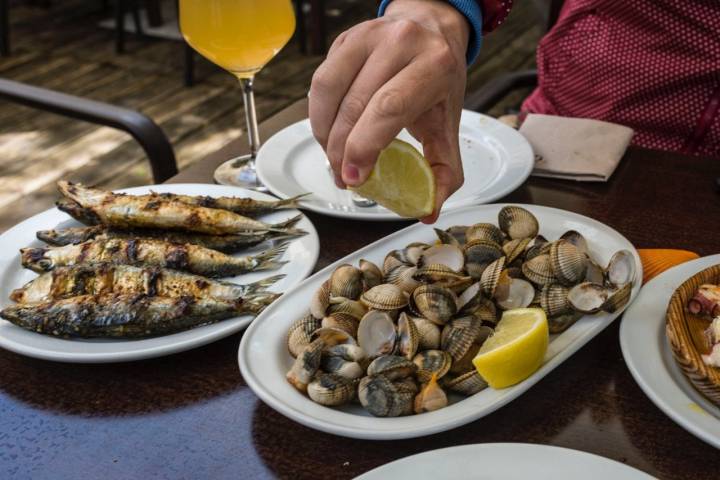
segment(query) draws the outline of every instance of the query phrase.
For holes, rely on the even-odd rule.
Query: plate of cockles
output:
[[[171,354],[204,345],[240,331],[283,293],[310,275],[319,254],[319,237],[311,222],[296,209],[298,198],[280,200],[269,195],[235,187],[201,184],[151,185],[112,192],[60,180],[58,206],[23,221],[0,236],[0,347],[25,355],[55,361],[93,363],[137,360]]]

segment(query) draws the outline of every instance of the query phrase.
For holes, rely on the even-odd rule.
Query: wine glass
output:
[[[181,31],[186,41],[198,52],[212,62],[233,74],[239,79],[242,89],[250,150],[250,154],[232,159],[224,163],[216,173],[216,178],[222,177],[222,182],[261,191],[268,190],[258,180],[255,168],[255,159],[260,143],[253,92],[253,78],[281,49],[291,37],[295,28],[295,17],[291,0],[179,0]]]

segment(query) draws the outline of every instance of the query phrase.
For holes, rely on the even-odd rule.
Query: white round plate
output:
[[[381,206],[367,207],[358,207],[351,201],[351,192],[337,188],[329,171],[325,153],[313,137],[309,120],[306,119],[289,126],[275,134],[262,145],[256,160],[257,173],[262,182],[281,199],[308,192],[313,193],[301,202],[301,208],[332,216],[365,220],[397,220],[401,217]],[[511,192],[521,185],[531,173],[534,162],[534,156],[530,145],[520,133],[491,117],[463,109],[460,128],[460,148],[465,178],[465,184],[446,201],[442,211],[450,211],[461,207],[492,202]],[[404,129],[397,137],[412,144],[422,152],[422,146]]]
[[[676,289],[691,276],[713,265],[720,264],[720,254],[701,258],[673,267],[654,278],[643,287],[637,299],[626,312],[622,321],[620,331],[620,344],[627,366],[638,384],[645,393],[661,410],[682,427],[694,435],[717,448],[720,448],[720,409],[696,391],[677,365],[665,336],[666,312],[670,298]]]
[[[237,332],[247,326],[253,319],[249,314],[217,323],[165,336],[135,340],[65,339],[48,336],[24,330],[0,318],[0,346],[17,353],[47,360],[82,363],[99,363],[138,360],[166,355],[194,348],[220,339]],[[19,251],[20,247],[45,245],[35,237],[37,230],[69,227],[81,225],[66,214],[53,208],[26,220],[0,235],[0,309],[12,304],[8,297],[11,291],[36,277],[35,273],[21,267]],[[250,273],[225,280],[241,283],[250,283],[265,277],[282,273],[287,276],[268,289],[277,292],[285,292],[307,277],[313,269],[319,254],[319,241],[317,233],[310,220],[304,216],[296,226],[308,232],[305,236],[292,240],[283,259],[290,261],[278,270]],[[251,197],[256,199],[271,200],[275,198],[265,194],[239,188],[206,184],[163,184],[125,189],[120,191],[133,194],[144,194],[150,191],[194,195]],[[299,214],[299,210],[283,210],[262,217],[263,221],[275,223]],[[263,250],[261,245],[236,254],[242,256]]]
[[[515,443],[487,443],[458,446],[429,451],[407,457],[379,467],[359,476],[355,480],[413,480],[429,478],[436,480],[457,480],[471,478],[475,480],[581,480],[650,480],[655,478],[621,463],[596,455],[576,450],[546,445]]]
[[[564,332],[551,338],[544,363],[538,371],[524,381],[512,387],[500,390],[488,388],[471,397],[452,397],[450,405],[442,409],[424,414],[395,418],[374,418],[359,405],[353,404],[337,408],[329,408],[315,403],[292,387],[285,377],[293,362],[286,345],[286,334],[291,323],[308,310],[310,298],[336,267],[344,263],[357,264],[361,257],[381,265],[386,254],[393,249],[404,248],[408,243],[420,241],[430,243],[436,240],[433,227],[444,228],[454,225],[470,225],[477,222],[496,222],[501,204],[468,207],[442,215],[436,225],[415,224],[392,234],[338,261],[312,276],[290,291],[263,312],[244,334],[239,349],[239,363],[244,380],[264,402],[287,417],[312,428],[339,435],[367,439],[395,439],[415,437],[444,431],[469,423],[490,413],[518,397],[605,328],[620,312],[584,317]],[[635,257],[637,274],[632,293],[633,299],[639,290],[642,267],[634,247],[619,233],[599,222],[571,212],[545,207],[525,205],[539,220],[541,234],[550,239],[555,239],[568,230],[577,230],[587,238],[591,254],[600,264],[605,265],[616,251],[627,248]]]

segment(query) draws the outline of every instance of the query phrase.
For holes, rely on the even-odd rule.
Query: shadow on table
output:
[[[257,402],[252,421],[252,436],[256,451],[268,469],[281,478],[310,478],[320,476],[330,478],[349,478],[400,458],[426,451],[464,444],[492,442],[518,442],[551,444],[603,454],[610,458],[621,459],[622,452],[614,451],[612,446],[600,445],[602,432],[617,425],[619,410],[613,390],[618,369],[624,368],[617,344],[617,328],[612,326],[519,398],[492,414],[460,428],[422,438],[393,441],[365,441],[336,436],[313,430],[291,421],[262,403]],[[589,372],[595,372],[592,378],[588,378]]]
[[[50,362],[23,357],[0,349],[0,396],[8,396],[37,408],[67,415],[139,415],[176,409],[234,391],[244,386],[236,360],[240,335],[234,335],[228,338],[194,350],[161,358],[135,362],[89,365]]]

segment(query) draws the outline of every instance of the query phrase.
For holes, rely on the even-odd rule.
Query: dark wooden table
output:
[[[424,438],[390,442],[353,440],[313,431],[282,416],[260,402],[242,380],[236,360],[240,334],[193,351],[148,361],[109,365],[78,365],[44,362],[0,350],[0,478],[144,478],[348,478],[407,455],[455,445],[485,442],[531,442],[574,448],[620,461],[661,478],[697,480],[719,478],[720,453],[673,423],[641,391],[625,366],[619,346],[617,321],[520,398],[491,415],[463,427]],[[626,235],[638,247],[678,247],[708,255],[719,251],[720,198],[713,180],[720,175],[720,159],[696,158],[632,148],[608,184],[590,184],[532,178],[503,201],[533,203],[567,209],[596,218]],[[407,224],[402,222],[373,224],[345,221],[309,213],[323,242],[317,269]],[[172,179],[177,182],[209,182],[214,167],[224,159],[247,149],[243,138]],[[262,124],[263,138],[307,114],[302,101]]]

